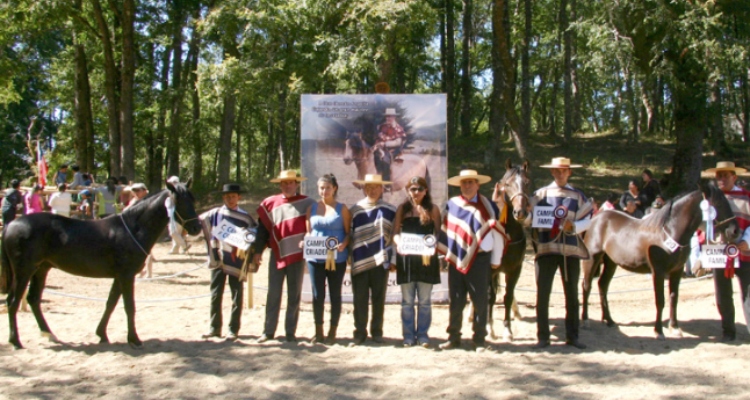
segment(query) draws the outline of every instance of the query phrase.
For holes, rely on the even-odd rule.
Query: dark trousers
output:
[[[338,326],[342,307],[342,286],[346,270],[346,262],[336,263],[336,271],[326,271],[324,262],[309,262],[307,263],[313,294],[313,307],[315,324],[319,325],[323,324],[324,308],[326,294],[325,289],[327,279],[329,292],[331,308],[331,326]]]
[[[368,303],[372,298],[372,319],[370,325],[370,334],[374,337],[383,337],[383,330],[384,310],[388,276],[388,271],[380,265],[352,276],[353,301],[355,330],[353,335],[355,339],[365,339],[368,334],[367,328],[368,316]]]
[[[580,259],[558,255],[544,255],[536,258],[537,304],[536,308],[537,320],[537,337],[540,342],[550,340],[549,316],[549,304],[554,278],[558,268],[561,272],[565,298],[566,315],[565,319],[566,341],[577,342],[579,331],[579,315],[578,284],[580,273]],[[565,277],[565,258],[567,258],[567,281]]]
[[[2,212],[2,218],[4,228],[6,226],[15,219],[16,215],[16,209],[14,208],[9,210]]]
[[[448,328],[449,340],[453,342],[460,342],[464,307],[465,309],[467,293],[470,297],[475,310],[472,322],[473,340],[476,345],[484,345],[487,334],[487,329],[489,286],[491,268],[490,263],[490,253],[483,252],[477,255],[467,274],[460,273],[453,265],[449,269],[450,320]]]
[[[229,332],[238,334],[240,329],[243,297],[243,285],[238,278],[224,273],[220,268],[211,270],[211,278],[210,285],[211,295],[210,322],[211,330],[217,333],[221,333],[222,321],[222,300],[226,281],[228,280],[230,288],[232,300],[232,305],[229,326]]]
[[[723,334],[733,337],[736,337],[735,316],[735,310],[733,298],[733,293],[732,280],[724,276],[724,269],[716,269],[713,274],[714,279],[716,303],[722,320],[722,326]],[[750,285],[750,262],[740,262],[740,268],[735,269],[735,274],[739,280],[743,306],[750,293],[749,287]]]
[[[287,337],[295,337],[299,314],[300,304],[304,272],[304,262],[300,261],[289,265],[281,269],[277,268],[275,255],[272,251],[269,263],[269,276],[264,333],[270,337],[274,337],[278,322],[282,299],[282,295],[284,280],[286,280],[287,286],[287,305],[285,321],[285,333]]]

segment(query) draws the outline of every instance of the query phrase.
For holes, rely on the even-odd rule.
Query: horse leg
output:
[[[665,301],[664,298],[664,273],[661,271],[653,270],[652,274],[655,296],[656,310],[655,333],[658,340],[666,340],[663,331],[662,314]]]
[[[28,277],[16,270],[15,282],[10,285],[6,302],[8,311],[9,321],[9,342],[13,345],[15,349],[22,349],[23,347],[19,339],[17,323],[17,313],[19,309],[21,301],[29,281],[29,277]]]
[[[599,257],[593,254],[590,260],[581,260],[580,264],[583,272],[582,287],[582,305],[581,324],[583,328],[588,328],[589,326],[588,308],[589,298],[591,291],[591,286],[593,278],[593,272],[592,270]]]
[[[99,324],[96,330],[96,334],[100,339],[100,343],[110,343],[107,334],[107,326],[112,313],[118,301],[121,294],[121,288],[119,282],[119,278],[115,278],[112,285],[106,305],[105,311]]]
[[[678,326],[677,313],[677,308],[679,293],[679,285],[682,275],[682,270],[678,269],[677,271],[672,272],[669,276],[670,304],[670,335],[678,337],[682,337],[682,333]]]
[[[125,311],[126,311],[128,328],[128,342],[132,348],[142,348],[142,343],[137,334],[135,326],[135,314],[134,291],[134,275],[132,276],[120,279],[120,283]]]
[[[500,272],[492,271],[490,279],[489,292],[489,305],[488,309],[487,330],[493,340],[498,338],[494,330],[494,307],[496,303],[497,294],[499,285],[499,278]]]
[[[505,312],[503,339],[509,342],[513,340],[513,334],[511,324],[512,319],[511,316],[511,311],[512,311],[520,316],[517,305],[515,301],[514,293],[515,287],[519,280],[522,269],[520,265],[509,273],[506,273],[506,277],[505,281],[506,285],[504,300]]]
[[[602,310],[602,320],[606,322],[608,327],[612,327],[616,325],[611,316],[607,296],[609,287],[618,266],[606,255],[604,257],[604,267],[601,273],[601,275],[598,281],[598,285],[600,293],[600,299]]]
[[[47,275],[51,267],[47,266],[42,266],[35,274],[32,278],[29,286],[27,298],[29,304],[32,310],[43,336],[47,337],[52,342],[58,342],[57,338],[52,333],[42,313],[41,305],[42,293],[45,287]]]

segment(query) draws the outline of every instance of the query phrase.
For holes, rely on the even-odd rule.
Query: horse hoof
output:
[[[142,341],[138,340],[136,341],[129,341],[128,343],[132,349],[141,349],[143,348],[143,344]]]
[[[506,342],[513,342],[513,336],[512,332],[508,331],[505,331],[503,335],[503,340]]]
[[[655,337],[656,337],[657,340],[666,340],[666,338],[664,334],[662,333],[657,333]]]
[[[606,322],[607,327],[615,327],[616,325],[615,321],[609,320],[607,321]]]
[[[20,342],[16,341],[12,341],[10,342],[13,346],[15,351],[16,350],[20,350],[24,349]]]
[[[677,328],[672,328],[670,333],[671,335],[671,336],[679,338],[683,337],[683,333],[682,333],[681,329]]]
[[[56,336],[50,332],[42,332],[42,336],[47,338],[48,340],[49,341],[53,343],[60,343]]]

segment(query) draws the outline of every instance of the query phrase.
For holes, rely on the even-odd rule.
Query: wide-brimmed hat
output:
[[[224,194],[233,193],[242,194],[247,192],[243,190],[242,190],[239,184],[234,183],[230,183],[228,184],[224,184],[222,190],[218,193]]]
[[[460,171],[459,175],[452,177],[447,180],[447,183],[452,186],[461,186],[461,181],[466,180],[473,179],[477,180],[480,185],[491,181],[491,176],[482,175],[478,174],[476,170],[465,169]]]
[[[177,176],[172,176],[167,179],[167,182],[173,185],[179,184],[180,182],[179,177]]]
[[[722,171],[733,171],[737,174],[741,174],[747,172],[747,169],[736,166],[734,162],[728,161],[718,161],[715,168],[710,168],[704,171],[706,173],[711,173],[711,174]]]
[[[397,114],[395,108],[386,108],[385,111],[384,116],[397,116],[400,114]]]
[[[270,180],[271,183],[278,183],[282,181],[293,180],[300,182],[305,181],[307,178],[301,176],[294,170],[285,170],[280,172],[276,178]]]
[[[393,183],[390,181],[383,181],[382,179],[382,175],[378,174],[366,174],[364,179],[362,180],[355,180],[354,183],[366,185],[364,184],[388,185]]]
[[[147,190],[147,188],[145,184],[143,183],[135,183],[130,186],[131,191],[132,190]]]
[[[583,165],[575,164],[571,164],[569,158],[561,157],[555,157],[550,164],[541,165],[540,168],[579,168]]]

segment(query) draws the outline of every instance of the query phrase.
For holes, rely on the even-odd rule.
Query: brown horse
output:
[[[375,164],[375,153],[380,153],[382,158],[387,158],[383,154],[387,151],[379,146],[370,146],[362,137],[362,132],[348,132],[345,143],[344,161],[347,166],[354,163],[357,169],[357,180],[363,180],[366,174],[378,174]],[[403,162],[392,162],[390,165],[390,179],[393,183],[391,186],[391,193],[404,193],[402,190],[410,178],[414,176],[424,177],[431,188],[431,183],[429,171],[423,158],[417,155],[411,154],[402,154]],[[359,189],[361,185],[355,184],[353,185]]]
[[[508,216],[505,228],[508,239],[500,267],[492,271],[491,280],[489,302],[488,330],[492,338],[497,338],[494,329],[493,310],[499,287],[500,272],[505,273],[505,295],[503,299],[505,310],[503,340],[512,341],[513,337],[511,326],[511,309],[519,320],[520,316],[514,297],[514,291],[520,277],[526,249],[526,237],[522,222],[526,219],[532,185],[528,170],[528,160],[520,166],[514,167],[510,160],[506,160],[506,172],[501,180],[496,185],[493,201],[498,200],[498,196],[504,195],[505,202],[512,208],[512,217]]]
[[[701,184],[700,189],[671,200],[660,209],[642,220],[633,218],[621,212],[612,210],[602,212],[594,217],[584,239],[592,258],[581,262],[583,273],[583,296],[582,319],[586,325],[588,318],[588,300],[591,290],[591,282],[596,271],[603,261],[604,267],[598,282],[603,318],[609,327],[615,325],[610,314],[607,296],[609,285],[618,265],[632,272],[651,274],[655,293],[656,311],[655,333],[658,339],[664,339],[662,324],[662,312],[664,305],[664,278],[669,277],[670,305],[670,327],[673,335],[680,335],[676,315],[679,283],[682,276],[682,268],[688,256],[690,238],[702,223],[701,201],[705,199],[717,210],[716,232],[729,241],[734,241],[740,231],[729,204],[723,193],[713,185]],[[666,243],[670,240],[677,243],[671,251]]]

